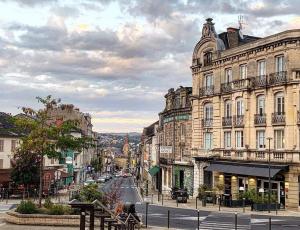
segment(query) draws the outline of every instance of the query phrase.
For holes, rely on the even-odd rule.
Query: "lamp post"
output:
[[[268,213],[270,213],[271,195],[271,174],[270,176],[271,172],[270,174],[271,169],[270,160],[271,152],[270,147],[270,143],[272,139],[273,138],[269,137],[267,138],[268,142],[269,151],[268,162],[268,172],[269,176],[268,174],[269,179],[268,188]]]

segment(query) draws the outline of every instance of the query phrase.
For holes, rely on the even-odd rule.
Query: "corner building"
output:
[[[238,28],[228,28],[226,32],[220,34],[216,33],[212,19],[208,19],[203,26],[201,39],[195,46],[191,66],[193,81],[192,122],[192,156],[194,160],[194,190],[196,191],[201,184],[224,185],[224,193],[236,200],[238,192],[256,188],[257,192],[268,192],[268,161],[270,156],[271,178],[271,190],[282,207],[289,209],[297,209],[300,205],[300,141],[299,132],[300,118],[299,114],[300,106],[300,61],[300,30],[289,30],[263,38],[245,35]]]

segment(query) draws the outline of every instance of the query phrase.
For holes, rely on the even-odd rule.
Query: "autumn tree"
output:
[[[27,183],[24,179],[29,176],[22,176],[23,172],[21,171],[28,163],[28,157],[33,160],[31,161],[34,172],[36,171],[35,166],[38,166],[39,178],[39,206],[41,206],[43,186],[43,167],[44,157],[59,159],[66,150],[80,151],[84,148],[91,146],[91,141],[89,138],[81,137],[75,137],[71,135],[71,132],[78,128],[78,121],[74,120],[62,121],[57,124],[53,118],[49,115],[51,110],[58,106],[62,106],[60,99],[53,99],[50,95],[45,98],[37,97],[38,102],[42,104],[42,108],[37,110],[31,108],[23,107],[22,110],[25,116],[21,116],[15,119],[16,126],[25,131],[26,135],[21,138],[20,146],[18,148],[15,156],[16,158],[16,164],[13,169],[12,176],[19,179],[18,182]]]

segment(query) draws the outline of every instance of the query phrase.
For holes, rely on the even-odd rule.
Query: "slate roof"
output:
[[[12,119],[14,118],[9,114],[2,112],[0,112],[0,137],[20,137],[22,136],[22,132],[19,131],[14,124]]]

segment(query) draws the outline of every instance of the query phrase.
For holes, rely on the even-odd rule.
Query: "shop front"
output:
[[[173,167],[173,179],[175,187],[184,189],[183,188],[187,189],[188,193],[191,195],[193,195],[193,182],[194,178],[193,173],[194,171],[193,166],[187,165],[174,164]]]
[[[268,197],[269,191],[269,172],[270,174],[270,193],[272,198],[272,202],[275,203],[280,204],[280,208],[286,208],[286,185],[286,181],[285,176],[288,172],[289,167],[286,165],[270,165],[270,172],[268,164],[239,163],[235,162],[216,161],[212,163],[204,170],[213,172],[214,182],[214,186],[218,185],[223,185],[224,189],[223,194],[224,199],[229,201],[241,199],[247,192],[251,192],[255,197],[257,202],[261,203],[265,202]]]

